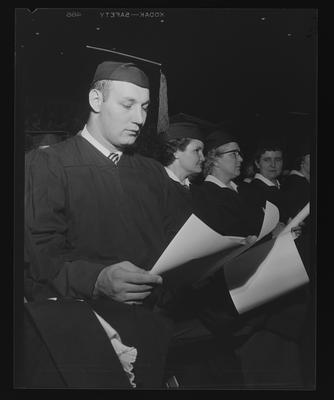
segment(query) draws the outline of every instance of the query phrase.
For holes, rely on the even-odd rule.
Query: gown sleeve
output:
[[[26,275],[37,285],[49,287],[51,293],[61,297],[70,297],[91,298],[98,274],[106,266],[84,259],[75,256],[73,248],[67,238],[69,217],[66,205],[67,201],[66,188],[67,183],[64,168],[50,148],[46,150],[36,150],[26,154],[25,173],[25,235],[29,237],[24,239],[27,247],[26,252],[28,258],[29,267]]]

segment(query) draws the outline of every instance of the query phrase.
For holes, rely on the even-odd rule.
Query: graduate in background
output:
[[[310,381],[314,380],[315,357],[315,328],[316,324],[315,301],[316,264],[314,254],[312,254],[312,214],[303,221],[301,236],[295,240],[295,242],[301,256],[306,269],[310,278],[309,290],[310,296],[310,305],[304,327],[304,334],[301,341],[302,353],[304,368],[304,374]],[[304,139],[297,151],[296,156],[292,165],[292,169],[282,184],[282,190],[286,200],[288,216],[293,219],[305,205],[311,201],[310,170],[310,156],[311,151],[308,139]]]
[[[273,237],[277,236],[287,223],[288,218],[285,201],[284,197],[280,188],[280,183],[278,179],[282,172],[283,162],[283,151],[281,146],[271,141],[260,143],[255,153],[254,160],[255,166],[257,171],[253,179],[250,183],[241,182],[238,187],[238,191],[245,201],[252,204],[256,207],[264,208],[267,200],[276,205],[279,211],[280,215],[279,223],[272,233]]]
[[[191,183],[190,179],[195,176],[201,173],[204,160],[203,152],[204,146],[203,140],[203,135],[199,125],[191,122],[182,121],[169,124],[169,128],[165,134],[161,136],[161,145],[159,152],[156,156],[165,168],[165,170],[170,180],[174,194],[175,203],[174,208],[177,221],[173,224],[177,229],[176,233],[182,226],[186,220],[184,217],[184,211],[182,211],[183,215],[179,216],[179,210],[188,209],[187,218],[191,215],[192,211],[191,196],[190,190]]]
[[[284,193],[286,200],[286,204],[288,216],[292,218],[296,216],[310,200],[310,148],[307,142],[303,143],[300,148],[292,166],[292,169],[282,185],[282,190]]]
[[[235,341],[235,348],[241,362],[245,387],[252,388],[264,388],[285,386],[284,384],[299,387],[303,384],[302,379],[299,346],[298,341],[305,318],[305,297],[293,294],[234,318],[232,312],[226,313],[219,303],[219,288],[212,291],[211,307],[202,308],[201,319],[210,330],[223,333],[229,330]],[[206,160],[204,166],[205,179],[202,185],[192,187],[195,213],[212,228],[221,234],[237,236],[258,235],[263,221],[263,208],[266,200],[278,203],[270,190],[281,170],[282,162],[282,155],[280,150],[268,151],[270,158],[267,162],[267,150],[260,153],[257,164],[262,174],[257,174],[258,183],[241,183],[238,187],[232,180],[240,175],[240,170],[243,159],[236,135],[230,128],[224,128],[209,135],[205,141],[205,152]],[[259,183],[260,188],[256,201],[250,201],[239,193],[240,185],[250,186],[255,185],[256,190]],[[215,274],[209,287],[213,288],[214,284],[224,286],[223,268]],[[266,195],[267,185],[269,189],[269,196]],[[239,337],[240,343],[236,344]]]
[[[177,359],[176,368],[178,381],[187,387],[224,387],[233,385],[242,386],[242,379],[240,366],[235,353],[229,327],[222,334],[216,335],[203,324],[200,317],[203,309],[211,309],[213,300],[215,306],[219,304],[221,311],[223,308],[228,320],[230,320],[229,314],[232,308],[227,289],[220,279],[218,283],[212,284],[202,290],[194,290],[188,286],[176,291],[171,288],[160,295],[159,304],[167,314],[176,321],[174,336],[175,347],[170,356],[171,363],[173,367],[173,359]],[[160,150],[156,156],[164,166],[174,192],[174,207],[177,220],[173,225],[181,227],[185,221],[179,214],[179,210],[188,209],[188,218],[194,210],[192,191],[197,185],[190,181],[201,173],[204,160],[204,134],[201,124],[184,120],[171,123],[168,130],[163,136]],[[219,294],[219,302],[213,299],[213,293]],[[187,350],[191,352],[190,356],[185,356]],[[191,364],[187,358],[193,359]],[[176,354],[184,355],[179,358]],[[195,339],[200,344],[196,344]],[[191,349],[191,344],[195,345]]]
[[[302,385],[304,378],[304,366],[302,361],[305,356],[305,348],[303,344],[310,333],[304,330],[308,321],[308,315],[310,311],[310,295],[308,285],[291,293],[280,300],[274,302],[267,307],[268,315],[264,325],[265,331],[261,331],[240,348],[240,354],[245,368],[248,372],[246,376],[246,384],[251,386],[256,383],[267,385],[270,379],[278,384],[279,378],[289,380],[292,385]],[[247,201],[263,208],[267,200],[276,205],[280,213],[280,221],[271,235],[275,238],[294,215],[289,212],[289,202],[279,179],[282,173],[284,159],[282,147],[269,139],[259,144],[254,158],[257,171],[251,183],[241,183],[238,188],[240,195]],[[307,253],[308,239],[302,224],[293,229],[297,237],[295,243],[308,273],[310,276],[309,263],[309,257]],[[276,374],[272,364],[268,363],[265,373],[260,374],[260,370],[256,371],[261,364],[266,365],[270,357],[275,362],[277,367]],[[267,347],[266,355],[260,352],[265,343]]]
[[[203,172],[205,179],[201,185],[194,185],[191,189],[196,213],[198,217],[219,233],[223,235],[234,236],[246,236],[253,235],[257,236],[260,231],[262,225],[264,214],[261,208],[249,206],[238,193],[237,185],[234,183],[233,179],[237,178],[240,174],[243,158],[237,139],[231,128],[222,128],[219,130],[215,131],[208,136],[205,141],[205,152],[206,158]]]
[[[204,161],[203,151],[204,149],[203,136],[199,126],[193,123],[187,122],[171,123],[166,134],[164,156],[162,162],[170,178],[175,181],[188,188],[190,184],[189,178],[194,175],[199,174],[202,170],[202,165]]]

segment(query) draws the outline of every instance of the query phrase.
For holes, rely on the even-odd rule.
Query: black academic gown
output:
[[[36,299],[40,287],[51,296],[90,298],[98,275],[102,269],[111,264],[126,260],[146,270],[151,268],[175,233],[172,195],[169,182],[162,166],[154,160],[134,154],[123,154],[117,166],[81,136],[76,136],[66,141],[42,150],[37,150],[29,154],[27,162],[25,211],[27,228],[31,234],[33,243],[38,256],[51,258],[52,262],[40,267],[35,263],[30,269],[27,277],[36,285],[32,296]]]
[[[280,215],[280,221],[286,223],[288,218],[288,215],[286,207],[285,198],[282,190],[275,186],[270,186],[261,180],[256,178],[254,178],[250,183],[242,182],[238,185],[238,191],[240,195],[247,203],[252,204],[256,207],[264,208],[267,200],[273,204],[278,208]]]
[[[131,306],[108,300],[93,300],[92,293],[97,276],[104,267],[120,261],[127,260],[146,270],[151,268],[175,233],[170,184],[162,166],[153,160],[134,154],[123,154],[117,166],[103,155],[81,136],[76,136],[66,141],[45,149],[29,152],[26,162],[26,189],[25,194],[26,240],[25,296],[31,301],[45,302],[50,297],[72,301],[82,299],[117,330],[125,344],[138,348],[138,358],[135,364],[135,375],[139,387],[156,387],[162,384],[164,363],[172,331],[170,321],[140,306]],[[70,330],[69,320],[63,321],[63,312],[53,304],[43,307],[43,312],[35,315],[36,321],[49,332],[52,321],[57,321],[56,329]],[[46,317],[49,307],[53,307],[55,317],[49,321]],[[75,303],[85,321],[87,321],[87,311]],[[90,323],[95,325],[95,329],[100,329],[97,318],[90,318]],[[60,342],[67,343],[70,338],[59,336]],[[87,358],[78,362],[82,367]],[[79,338],[82,331],[78,330],[77,334]],[[111,343],[103,342],[111,348]]]
[[[230,331],[235,333],[236,347],[240,338],[239,351],[240,359],[244,369],[245,384],[256,385],[266,387],[272,383],[284,386],[284,379],[289,384],[301,385],[300,366],[295,343],[300,339],[305,321],[308,300],[304,288],[282,298],[239,316],[231,312],[231,308],[222,307],[221,296],[216,297],[219,292],[218,286],[224,283],[222,271],[210,284],[212,301],[212,306],[202,310],[202,320],[210,329],[219,333]],[[262,210],[267,199],[278,207],[282,218],[286,221],[287,215],[282,194],[276,187],[270,187],[256,178],[250,183],[243,183],[238,186],[238,192],[223,188],[211,182],[205,182],[199,187],[193,190],[193,194],[197,215],[220,234],[242,236],[258,234],[263,221],[263,214]],[[234,304],[225,295],[225,304]],[[296,354],[290,354],[291,350],[296,350]],[[263,352],[268,353],[268,359]]]
[[[281,189],[284,196],[288,218],[294,218],[310,201],[310,184],[306,178],[295,174],[291,174],[286,177],[282,185]],[[311,217],[309,216],[304,219],[302,229],[302,237],[297,239],[296,242],[297,246],[303,260],[304,264],[307,269],[309,274],[314,278],[315,271],[310,259],[311,255],[309,250],[312,248],[311,239]]]
[[[308,334],[305,330],[310,310],[310,296],[309,287],[306,285],[294,291],[263,306],[255,311],[266,316],[262,330],[241,348],[242,360],[249,373],[246,380],[250,383],[255,382],[266,386],[271,379],[272,383],[280,386],[282,381],[286,381],[288,385],[303,386],[303,366],[300,361],[304,355],[305,349],[300,350],[304,337]],[[286,223],[291,215],[289,208],[289,202],[283,187],[268,186],[262,181],[256,178],[250,183],[241,183],[238,187],[239,194],[247,201],[264,208],[266,200],[276,205],[280,213],[280,221]],[[306,268],[309,274],[307,248],[308,236],[305,232],[295,242]],[[261,354],[261,349],[267,340],[268,346],[267,353],[269,357]],[[260,370],[255,370],[263,366],[267,370],[266,374],[261,374]],[[267,362],[272,359],[278,365],[277,369]]]
[[[168,176],[171,196],[170,197],[170,207],[174,210],[173,214],[169,216],[169,235],[173,237],[179,230],[190,216],[193,211],[192,199],[190,189],[176,181],[170,178],[167,173],[165,174]]]
[[[200,185],[193,185],[191,189],[194,207],[194,213],[210,227],[222,235],[231,236],[238,236],[245,237],[249,235],[258,235],[262,225],[264,214],[261,208],[245,202],[238,192],[229,188],[223,188],[212,182],[205,181]],[[231,335],[241,327],[249,322],[249,318],[240,317],[237,312],[234,306],[226,285],[224,274],[222,269],[209,278],[208,284],[200,290],[206,293],[207,301],[207,305],[201,309],[201,318],[208,328],[220,335]]]
[[[234,313],[234,307],[231,302],[225,282],[221,279],[216,284],[210,283],[204,287],[198,288],[183,286],[175,288],[170,287],[160,295],[159,304],[165,314],[174,320],[175,326],[172,346],[168,356],[167,371],[170,370],[172,374],[175,374],[182,387],[195,388],[215,387],[219,388],[238,387],[242,384],[242,377],[239,363],[236,356],[230,325],[233,318],[229,315]],[[173,196],[176,221],[172,224],[178,231],[190,215],[196,211],[192,192],[196,191],[196,185],[192,184],[187,187],[170,178],[171,189]],[[215,329],[211,329],[203,316],[212,311],[213,306],[219,308],[220,312],[224,309],[224,316],[225,330],[217,335]],[[219,302],[216,297],[217,292],[219,296]]]
[[[305,375],[306,380],[314,383],[315,347],[315,328],[316,324],[315,309],[315,288],[316,266],[314,250],[314,239],[312,240],[314,233],[311,228],[312,224],[311,216],[309,216],[303,221],[302,234],[295,242],[310,279],[310,284],[308,285],[309,293],[309,301],[306,318],[304,325],[304,333],[301,338],[302,353]],[[293,218],[301,211],[310,200],[310,183],[305,177],[295,174],[291,174],[286,177],[281,188],[285,196],[287,207],[289,217]]]
[[[104,299],[85,302],[73,299],[60,299],[56,300],[40,300],[24,304],[23,324],[22,329],[16,332],[18,338],[16,374],[16,386],[24,388],[67,388],[128,389],[132,388],[120,362],[102,326],[94,314],[93,309],[112,326],[120,334],[123,344],[130,346],[134,346],[138,352],[134,367],[136,388],[158,388],[162,386],[166,354],[166,350],[172,330],[166,320],[144,308],[139,306],[132,306]]]
[[[222,235],[239,236],[258,235],[262,225],[264,213],[260,207],[251,207],[242,198],[237,191],[227,188],[223,188],[209,181],[204,181],[200,186],[192,185],[192,193],[195,211],[195,214],[213,229]]]
[[[296,216],[299,211],[310,201],[310,184],[306,178],[295,174],[291,174],[286,177],[282,185],[281,189],[283,193],[284,193],[288,216],[292,218]]]

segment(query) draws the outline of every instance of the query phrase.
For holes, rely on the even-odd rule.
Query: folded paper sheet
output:
[[[275,205],[268,201],[266,201],[264,219],[263,221],[261,230],[258,236],[257,240],[261,239],[268,234],[275,228],[279,221],[279,211],[277,207]]]
[[[193,214],[189,218],[174,238],[153,267],[151,273],[164,274],[164,281],[175,288],[184,285],[199,285],[209,276],[218,270],[224,268],[225,279],[233,301],[237,310],[240,314],[266,303],[308,282],[309,279],[290,230],[308,215],[307,207],[298,214],[291,222],[285,234],[280,234],[277,238],[258,243],[261,239],[273,230],[279,221],[279,212],[276,206],[267,201],[261,230],[255,242],[245,244],[245,238],[232,236],[223,236],[214,231]]]
[[[287,232],[291,231],[292,228],[294,228],[304,220],[310,213],[310,203],[307,203],[303,209],[289,222],[281,232],[280,235],[282,235],[286,233]]]
[[[233,236],[223,236],[213,230],[196,216],[192,214],[165,250],[151,270],[151,273],[161,274],[188,262],[192,260],[203,258],[217,253],[217,257],[207,258],[201,263],[193,263],[191,267],[188,263],[185,267],[182,267],[185,271],[178,271],[172,275],[178,274],[178,279],[182,279],[189,283],[200,279],[204,279],[222,266],[224,262],[236,257],[253,245],[254,243],[245,244],[245,238]],[[261,231],[257,238],[257,241],[272,231],[279,221],[279,212],[277,207],[271,203],[267,201]],[[186,278],[185,274],[192,274]]]
[[[239,246],[245,243],[245,238],[233,236],[222,236],[213,230],[197,217],[193,214],[192,214],[173,239],[150,271],[151,273],[160,274],[186,263],[194,259],[201,258],[218,252],[227,249]]]
[[[221,254],[221,256],[211,260],[208,264],[207,270],[203,272],[200,281],[204,280],[222,267],[226,263],[242,254],[274,229],[279,221],[279,210],[275,205],[268,201],[266,201],[266,204],[262,226],[259,234],[257,238],[254,242],[251,242],[235,248],[231,248]]]
[[[309,282],[309,278],[307,274],[291,233],[288,232],[273,239],[265,242],[257,246],[231,261],[224,266],[225,279],[230,292],[231,297],[238,312],[241,314],[270,301],[292,290]]]

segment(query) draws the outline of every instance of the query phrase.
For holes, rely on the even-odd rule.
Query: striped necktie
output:
[[[119,153],[115,153],[111,152],[108,157],[109,159],[113,161],[116,166],[119,161],[120,157]]]

